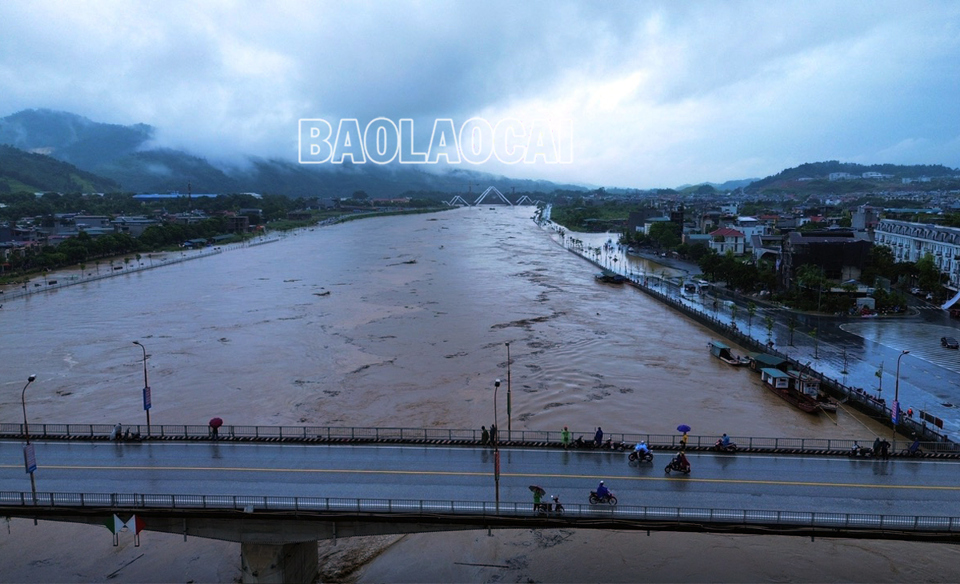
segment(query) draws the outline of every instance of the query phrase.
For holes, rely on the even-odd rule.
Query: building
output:
[[[880,208],[865,205],[861,205],[857,210],[852,213],[851,220],[851,225],[854,230],[859,231],[871,231],[875,230],[880,220]]]
[[[887,219],[883,219],[878,224],[874,234],[874,243],[890,248],[896,261],[914,263],[927,254],[931,255],[938,270],[947,277],[946,286],[953,290],[960,290],[960,263],[957,258],[960,253],[960,228]]]
[[[796,285],[797,269],[803,265],[815,265],[821,267],[826,278],[832,280],[841,281],[858,280],[868,259],[871,242],[852,231],[830,230],[832,231],[812,231],[808,232],[792,231],[784,237],[778,273],[781,286],[788,289]]]
[[[130,217],[120,216],[110,222],[116,232],[121,233],[125,233],[133,237],[139,237],[148,227],[161,224],[156,220],[143,217]]]
[[[744,233],[735,229],[725,227],[716,230],[709,233],[710,238],[709,248],[722,255],[729,251],[738,256],[745,254],[746,238]]]

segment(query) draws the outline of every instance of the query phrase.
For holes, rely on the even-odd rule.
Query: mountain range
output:
[[[226,193],[253,192],[301,197],[340,198],[361,190],[375,198],[393,198],[408,193],[459,194],[465,198],[476,197],[490,185],[509,195],[512,189],[521,192],[587,191],[592,187],[504,177],[465,169],[443,170],[406,165],[302,165],[286,160],[249,157],[244,165],[224,170],[204,158],[179,150],[154,146],[155,129],[147,124],[123,125],[100,123],[72,113],[42,109],[28,109],[0,118],[0,146],[0,170],[0,192],[19,191],[181,193]],[[676,187],[677,192],[725,192],[740,188],[749,193],[817,192],[822,193],[857,192],[890,188],[904,178],[955,177],[960,171],[940,165],[866,165],[828,161],[802,164],[761,179],[745,179]],[[860,178],[843,181],[828,181],[829,174],[841,171]],[[931,188],[957,188],[959,178],[931,183]],[[881,180],[862,179],[863,172],[879,173],[887,177]]]
[[[127,126],[97,122],[72,113],[41,109],[22,110],[0,119],[0,143],[33,154],[42,154],[71,165],[77,170],[102,177],[101,188],[116,183],[122,191],[156,193],[176,192],[211,193],[249,192],[282,194],[294,197],[343,197],[361,190],[374,197],[394,197],[406,192],[438,192],[466,194],[472,190],[476,197],[490,185],[506,193],[514,189],[523,192],[551,192],[558,189],[585,190],[581,185],[558,184],[548,181],[516,179],[463,169],[433,172],[414,166],[342,165],[302,165],[283,160],[252,157],[239,169],[221,169],[205,159],[180,150],[153,147],[155,128],[145,124]],[[12,187],[30,182],[7,180]],[[57,169],[57,173],[72,172],[66,169]],[[42,188],[34,181],[39,190],[61,190]]]

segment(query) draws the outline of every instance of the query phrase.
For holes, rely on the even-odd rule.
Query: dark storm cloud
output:
[[[481,169],[521,176],[625,186],[652,186],[766,175],[798,163],[835,158],[860,162],[924,162],[960,166],[960,127],[954,113],[958,86],[960,6],[947,2],[683,2],[404,2],[284,2],[272,4],[225,0],[201,3],[103,1],[0,3],[0,116],[33,106],[61,109],[110,123],[155,125],[157,144],[186,148],[214,159],[235,160],[246,154],[296,159],[296,120],[320,116],[335,123],[341,118],[415,118],[419,134],[427,131],[435,118],[451,117],[460,123],[469,117],[572,118],[575,131],[575,164],[560,166],[490,165]]]

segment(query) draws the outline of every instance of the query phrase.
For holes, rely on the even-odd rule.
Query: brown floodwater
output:
[[[140,340],[147,349],[153,424],[203,424],[214,415],[230,424],[282,424],[475,428],[493,422],[493,379],[507,380],[507,342],[511,348],[512,428],[591,433],[599,424],[608,432],[672,433],[680,422],[705,435],[873,438],[876,428],[854,416],[816,417],[799,412],[762,388],[756,375],[710,358],[706,345],[712,333],[629,286],[602,285],[593,280],[597,267],[559,246],[556,233],[535,226],[532,208],[471,207],[436,214],[369,219],[297,232],[274,242],[8,301],[0,312],[0,421],[20,421],[20,391],[28,375],[38,374],[26,395],[30,423],[144,423],[140,389],[144,386]],[[372,581],[512,580],[524,576],[541,580],[640,580],[629,545],[598,570],[587,549],[613,534],[570,533],[537,551],[545,532],[534,529],[475,542],[479,533],[403,537],[366,568]],[[97,528],[14,521],[11,534],[0,535],[0,581],[98,581],[121,565],[136,550],[111,547],[108,536],[89,539],[80,534]],[[895,580],[900,576],[886,550],[924,550],[932,570],[942,570],[958,557],[947,547],[818,541],[803,545],[794,540],[665,535],[620,534],[616,537],[666,551],[703,544],[738,554],[766,550],[764,562],[730,562],[734,581],[777,578],[804,580],[793,568],[782,568],[780,554],[801,566],[806,554],[844,555],[839,550],[857,548],[866,580]],[[239,573],[238,544],[204,543],[208,558],[193,565],[156,560],[158,556],[183,557],[197,548],[169,536],[147,533],[139,553],[152,553],[153,561],[132,564],[117,575],[116,581],[228,580]],[[528,568],[506,574],[450,567],[470,562],[495,564],[520,553]],[[431,573],[402,560],[432,548],[437,572]],[[70,533],[58,555],[42,544],[55,534]],[[563,549],[571,565],[562,571],[550,556]],[[668,565],[642,578],[672,581]],[[499,427],[507,428],[502,386]],[[831,579],[829,569],[811,575],[814,580]],[[663,268],[638,264],[635,269],[662,272]]]

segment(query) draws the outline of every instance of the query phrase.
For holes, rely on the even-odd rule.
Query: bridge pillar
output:
[[[318,575],[318,545],[316,541],[278,544],[241,543],[242,581],[246,584],[310,584],[315,581]]]

